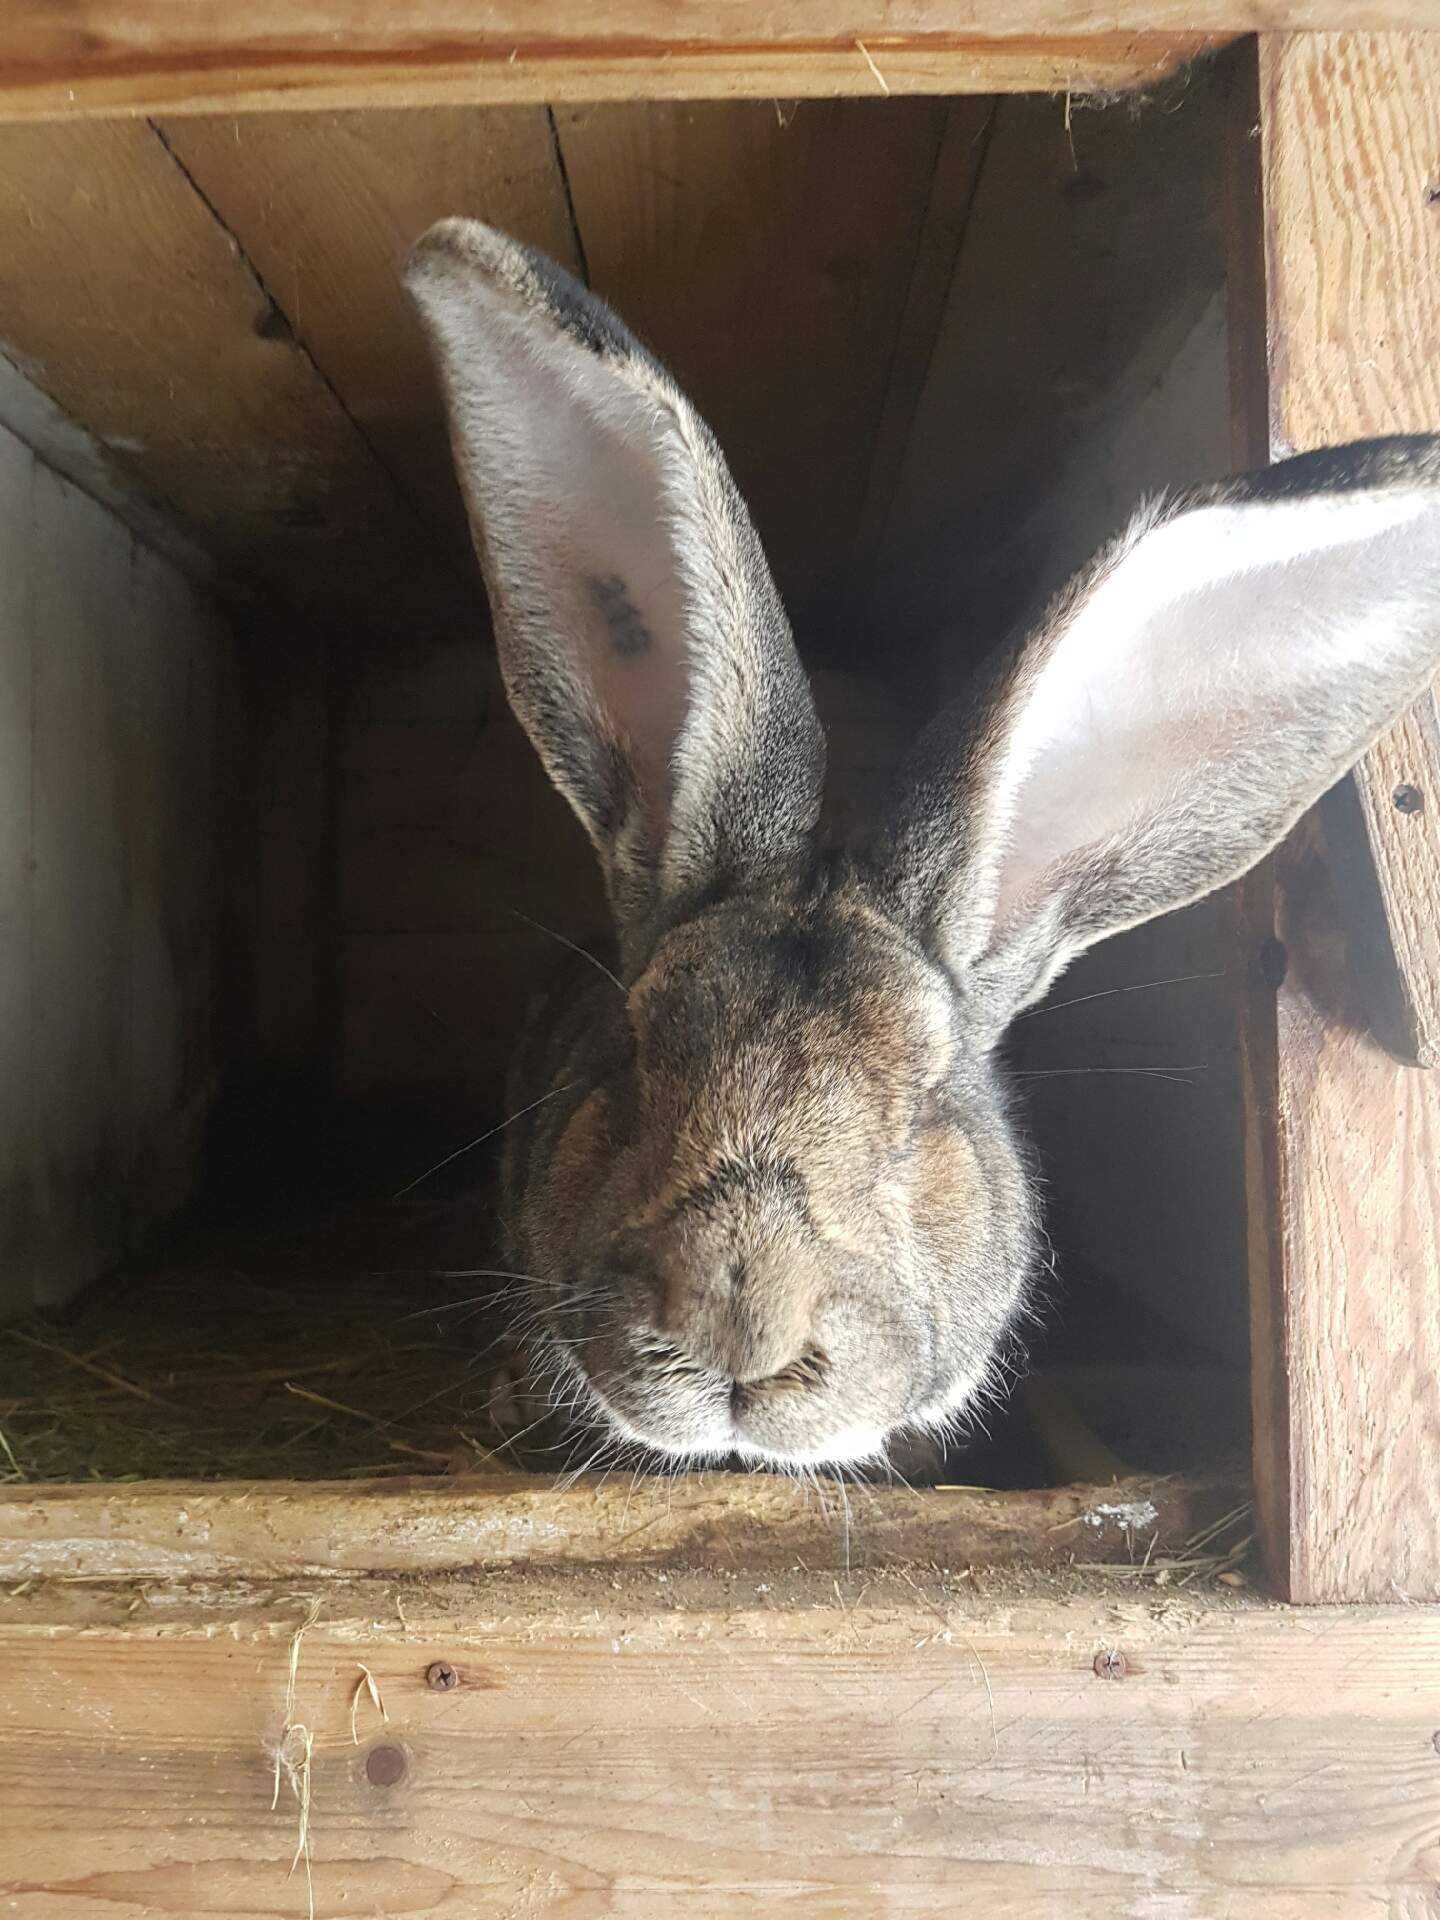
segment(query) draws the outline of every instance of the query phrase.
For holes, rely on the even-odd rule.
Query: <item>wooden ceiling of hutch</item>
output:
[[[1107,9],[1104,26],[1088,7],[1020,0],[1006,8],[1005,40],[956,37],[954,5],[914,0],[887,9],[887,33],[865,39],[834,0],[794,0],[780,45],[760,0],[693,0],[683,8],[568,0],[544,8],[545,40],[533,37],[535,10],[434,0],[397,10],[364,0],[310,7],[122,0],[14,0],[0,66],[0,272],[0,352],[98,441],[106,460],[179,522],[220,565],[345,630],[413,634],[473,617],[478,598],[431,377],[397,277],[408,243],[437,215],[475,213],[550,251],[607,296],[678,373],[722,437],[801,625],[843,621],[881,538],[995,117],[997,93],[1052,90],[1055,138],[1066,92],[1150,84],[1247,25],[1247,0],[1227,0],[1193,31],[1187,0]],[[1283,0],[1266,11],[1304,25],[1312,0]],[[1402,12],[1421,0],[1378,0],[1379,13]]]

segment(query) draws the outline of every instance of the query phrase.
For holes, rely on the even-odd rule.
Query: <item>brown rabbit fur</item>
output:
[[[586,824],[604,866],[618,937],[617,975],[574,975],[535,1017],[519,1051],[505,1170],[506,1265],[527,1278],[526,1336],[554,1400],[607,1432],[678,1458],[742,1457],[796,1466],[881,1459],[897,1436],[963,1419],[993,1386],[1037,1257],[1036,1192],[995,1061],[1003,1029],[1085,946],[1227,883],[1259,859],[1425,685],[1440,658],[1440,452],[1432,439],[1397,440],[1299,458],[1260,477],[1153,505],[1064,595],[983,700],[940,714],[921,738],[864,845],[829,854],[815,835],[825,770],[823,736],[762,551],[713,439],[670,377],[603,305],[546,259],[471,221],[436,226],[415,249],[409,279],[446,386],[453,441],[511,698],[555,782]]]

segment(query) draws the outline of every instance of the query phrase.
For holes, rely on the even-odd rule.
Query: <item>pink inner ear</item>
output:
[[[684,639],[684,610],[676,584],[665,580],[639,598],[623,575],[610,571],[589,576],[585,584],[591,608],[582,628],[585,669],[604,719],[627,755],[640,788],[647,843],[657,855],[663,845],[671,813],[674,747],[687,718],[691,674]]]
[[[1299,812],[1345,770],[1396,710],[1423,645],[1415,637],[1436,620],[1435,562],[1440,549],[1440,508],[1426,495],[1391,490],[1201,508],[1145,533],[1079,604],[1064,630],[1036,641],[1037,667],[1018,696],[987,783],[998,819],[995,920],[998,928],[1022,919],[1093,853],[1119,847],[1127,879],[1154,889],[1156,913],[1244,870],[1234,862],[1201,885],[1210,846],[1225,848],[1244,819]]]

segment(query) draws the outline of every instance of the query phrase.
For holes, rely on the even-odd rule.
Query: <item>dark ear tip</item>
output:
[[[412,295],[423,300],[426,293],[478,278],[515,284],[523,277],[526,263],[523,251],[504,235],[478,221],[461,217],[446,217],[434,223],[412,246],[404,271],[404,281]]]

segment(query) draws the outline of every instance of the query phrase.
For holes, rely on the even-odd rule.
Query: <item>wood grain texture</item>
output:
[[[906,290],[923,229],[947,108],[928,101],[799,101],[576,107],[557,110],[556,124],[592,284],[671,368],[717,434],[769,551],[794,618],[817,615],[854,538]]]
[[[0,1581],[59,1576],[93,1579],[327,1578],[359,1573],[438,1574],[487,1567],[574,1569],[665,1563],[675,1558],[744,1570],[802,1565],[812,1570],[878,1565],[897,1560],[944,1564],[1064,1566],[1073,1561],[1134,1560],[1171,1551],[1235,1507],[1244,1496],[1230,1480],[1135,1477],[1112,1485],[1001,1493],[972,1489],[852,1488],[850,1505],[777,1476],[717,1473],[665,1479],[591,1476],[564,1487],[548,1476],[502,1473],[450,1481],[202,1484],[149,1482],[133,1486],[8,1486],[0,1490]]]
[[[849,1579],[645,1570],[557,1584],[522,1574],[420,1588],[344,1580],[309,1590],[39,1587],[0,1610],[0,1791],[7,1811],[0,1891],[17,1920],[135,1920],[156,1914],[305,1915],[293,1775],[275,1792],[275,1751],[306,1758],[314,1911],[319,1915],[495,1916],[843,1920],[983,1913],[994,1920],[1365,1920],[1435,1920],[1440,1794],[1433,1701],[1440,1690],[1440,1618],[1431,1610],[1324,1612],[1308,1618],[1229,1598],[1183,1596],[1140,1603],[1097,1586],[1014,1587],[905,1566]],[[448,1661],[459,1683],[439,1692],[425,1679],[433,1662]],[[1097,1677],[1096,1654],[1124,1654],[1123,1679]]]
[[[179,120],[163,124],[165,138],[256,269],[296,335],[422,519],[448,536],[457,574],[472,582],[478,615],[479,592],[431,360],[400,277],[406,255],[420,233],[441,216],[461,214],[486,220],[575,270],[578,264],[548,118],[544,110],[439,109],[427,112],[306,113]]]
[[[1255,0],[1136,0],[1102,9],[1085,0],[1028,0],[994,21],[939,0],[876,7],[847,0],[806,0],[778,15],[761,0],[690,0],[680,9],[656,0],[571,1],[546,7],[543,20],[514,0],[477,11],[460,0],[433,0],[398,11],[379,0],[331,0],[302,10],[275,0],[238,12],[216,0],[192,0],[180,13],[160,0],[19,0],[11,9],[0,81],[0,114],[69,118],[81,113],[204,111],[248,107],[528,103],[656,97],[671,98],[1118,89],[1151,84],[1192,54],[1259,23],[1342,25],[1359,10],[1355,0],[1289,0],[1263,7]],[[1362,0],[1370,25],[1415,24],[1425,0]]]
[[[437,619],[435,570],[414,517],[337,398],[284,325],[251,266],[156,133],[142,122],[4,129],[0,136],[0,341],[50,397],[93,432],[118,464],[210,545],[230,568],[253,573],[321,616],[355,626]]]
[[[1440,430],[1440,160],[1440,45],[1427,36],[1354,36],[1268,44],[1262,98],[1271,346],[1270,429],[1276,458],[1341,438]],[[1370,752],[1354,776],[1402,994],[1405,1048],[1420,1065],[1440,1066],[1440,728],[1433,692]],[[1394,798],[1404,788],[1418,797],[1415,812],[1401,811]]]
[[[1381,1045],[1367,956],[1386,926],[1378,891],[1367,914],[1353,877],[1360,801],[1345,782],[1275,858],[1273,889],[1262,876],[1246,887],[1246,995],[1242,1022],[1252,1278],[1257,1512],[1276,1588],[1300,1601],[1440,1596],[1440,1511],[1435,1500],[1440,1418],[1440,1084]],[[1242,136],[1258,124],[1260,183],[1236,182],[1235,371],[1237,454],[1357,436],[1437,423],[1435,371],[1429,360],[1428,238],[1417,231],[1436,158],[1435,92],[1440,48],[1411,38],[1262,38],[1258,62],[1236,62]],[[1406,934],[1395,905],[1423,918],[1425,875],[1389,854],[1391,930]],[[1263,185],[1264,262],[1242,227],[1258,206]],[[1373,796],[1392,778],[1372,761],[1367,779]],[[1264,342],[1268,327],[1270,379],[1267,423]]]
[[[193,1191],[216,1072],[212,1017],[219,893],[213,825],[219,721],[217,683],[230,638],[218,609],[165,559],[137,544],[119,521],[0,428],[0,1309],[57,1303],[114,1265],[179,1208]]]
[[[33,1044],[32,1171],[35,1212],[33,1283],[38,1304],[56,1304],[103,1272],[125,1242],[126,1056],[128,1049],[128,953],[125,878],[126,753],[119,720],[133,545],[126,529],[42,466],[36,466],[32,535],[39,558],[33,582],[32,614],[36,639],[33,718]]]
[[[854,555],[851,592],[858,607],[867,603],[920,399],[930,368],[974,197],[995,122],[997,103],[990,98],[953,100],[948,109],[933,172],[924,223],[919,236],[886,381],[885,395],[870,460]]]
[[[1086,552],[1077,543],[1107,538],[1136,505],[1125,483],[1144,483],[1144,448],[1138,444],[1116,472],[1095,451],[1107,423],[1144,410],[1169,423],[1150,462],[1184,464],[1182,403],[1151,397],[1221,287],[1222,264],[1214,216],[1219,147],[1214,83],[1201,71],[1173,101],[1147,103],[1138,113],[1069,111],[1063,101],[1037,98],[999,101],[877,559],[875,609],[892,648],[938,654],[941,695],[962,690],[975,663]]]
[[[0,540],[24,553],[7,569],[0,708],[9,801],[0,869],[0,922],[5,942],[0,1018],[5,1090],[0,1112],[6,1304],[56,1304],[111,1267],[190,1196],[197,1176],[203,1127],[215,1089],[211,1013],[218,916],[211,799],[218,734],[215,681],[226,638],[218,615],[167,562],[139,547],[115,518],[2,435],[7,484],[0,502]]]
[[[32,565],[35,462],[27,446],[0,431],[0,1312],[25,1310],[32,1303],[28,1254],[32,1229],[31,1142],[34,1064],[32,1028],[34,991],[32,758],[35,630],[32,615]]]

